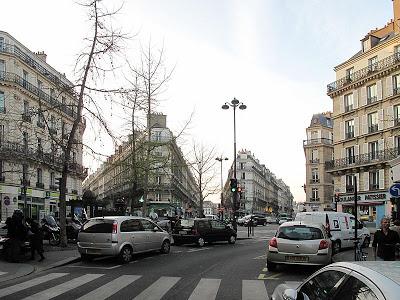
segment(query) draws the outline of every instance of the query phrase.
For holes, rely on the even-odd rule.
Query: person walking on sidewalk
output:
[[[44,250],[43,249],[43,233],[38,223],[34,220],[30,218],[27,218],[26,221],[30,227],[31,234],[30,232],[29,236],[31,248],[31,258],[29,259],[34,260],[35,258],[35,251],[37,251],[40,256],[39,262],[44,260],[45,258],[43,254]]]
[[[394,261],[395,259],[395,254],[396,244],[400,242],[400,238],[398,233],[390,229],[389,230],[390,220],[387,216],[381,219],[381,230],[376,231],[374,235],[373,244],[372,242],[373,252],[375,260]]]

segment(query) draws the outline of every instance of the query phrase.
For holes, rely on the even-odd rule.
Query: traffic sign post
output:
[[[400,197],[400,183],[395,183],[389,188],[389,192],[392,197]]]

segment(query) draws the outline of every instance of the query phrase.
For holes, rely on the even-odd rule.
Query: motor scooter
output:
[[[60,228],[57,224],[53,216],[49,215],[47,215],[41,220],[41,224],[43,235],[43,239],[45,240],[49,240],[49,244],[53,246],[56,246],[60,244]]]

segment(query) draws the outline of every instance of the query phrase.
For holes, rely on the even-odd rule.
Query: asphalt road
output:
[[[0,286],[0,298],[5,299],[78,299],[125,299],[172,299],[176,300],[185,299],[195,300],[208,299],[268,299],[276,285],[285,282],[299,282],[313,272],[315,268],[304,268],[283,267],[274,272],[269,272],[266,268],[266,249],[269,238],[274,234],[276,226],[271,225],[264,227],[256,227],[254,236],[250,239],[238,240],[234,246],[225,242],[210,244],[200,248],[194,245],[172,246],[170,254],[164,255],[157,253],[137,255],[131,263],[126,265],[120,265],[115,259],[109,258],[97,259],[90,263],[80,262],[29,276],[4,285]],[[239,231],[248,230],[245,228],[239,228]]]

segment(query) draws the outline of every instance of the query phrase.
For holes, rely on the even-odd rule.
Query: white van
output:
[[[297,213],[295,220],[298,221],[304,221],[312,223],[322,223],[326,228],[329,223],[329,230],[332,237],[331,238],[333,245],[332,245],[334,253],[338,253],[341,248],[354,247],[355,222],[355,218],[352,214],[340,212],[326,211],[322,212],[303,212]],[[358,237],[363,247],[368,247],[371,239],[369,230],[364,226],[361,222],[357,221],[358,227]]]

